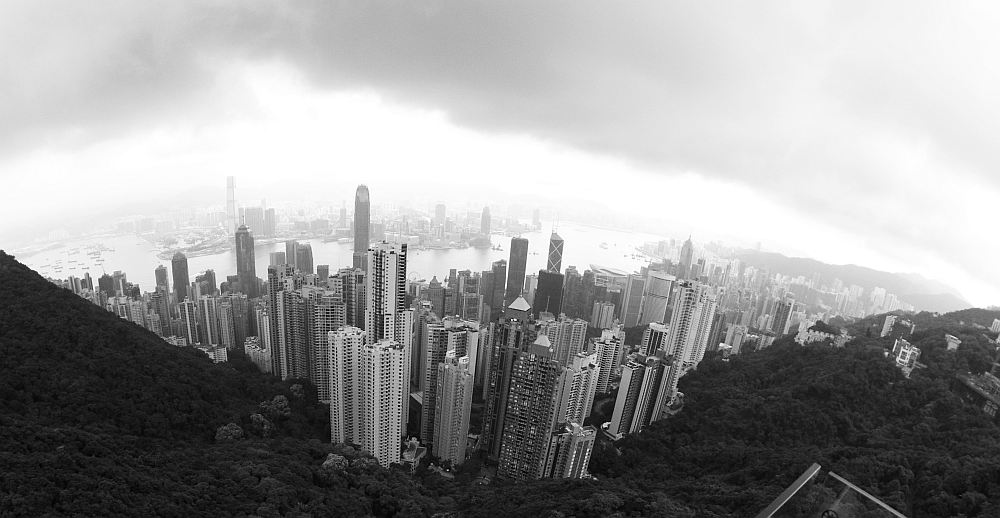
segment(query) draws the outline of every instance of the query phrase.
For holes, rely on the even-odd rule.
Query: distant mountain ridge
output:
[[[943,313],[970,308],[972,304],[965,300],[957,290],[939,281],[928,279],[918,274],[890,273],[852,264],[844,265],[833,265],[809,258],[789,257],[779,253],[745,249],[737,252],[736,257],[745,264],[757,268],[766,268],[772,273],[780,273],[785,275],[809,277],[817,273],[826,281],[831,281],[836,278],[848,285],[855,284],[866,288],[881,287],[894,294],[901,300],[913,305],[916,309]]]

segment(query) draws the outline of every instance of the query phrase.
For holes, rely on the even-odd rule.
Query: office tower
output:
[[[547,269],[548,271],[557,273],[561,272],[562,259],[563,255],[564,241],[554,230],[550,236],[549,253],[548,251]]]
[[[660,356],[649,356],[638,354],[624,366],[620,385],[608,431],[616,439],[628,434],[637,433],[652,422],[659,419],[660,415],[654,412],[661,384],[665,381],[664,375],[669,367]]]
[[[228,350],[234,350],[240,342],[237,342],[234,309],[231,301],[227,299],[221,299],[218,304],[218,324],[219,328],[220,344]]]
[[[598,356],[599,368],[598,381],[596,391],[602,394],[610,391],[610,380],[613,374],[617,371],[623,348],[624,332],[621,328],[616,328],[611,330],[603,330],[600,338],[595,341],[595,348]]]
[[[542,313],[536,323],[538,334],[547,336],[554,351],[553,356],[562,366],[568,366],[576,354],[583,351],[585,343],[588,324],[586,320],[569,318],[562,314],[557,320],[550,314]]]
[[[307,243],[296,243],[295,263],[296,267],[304,274],[314,274],[314,262],[311,244]]]
[[[407,370],[409,363],[409,349],[398,342],[386,339],[371,343],[365,332],[353,327],[345,327],[330,334],[331,440],[335,443],[355,443],[369,451],[385,467],[399,462],[401,440],[406,428],[406,411],[408,395]]]
[[[492,263],[491,268],[494,277],[493,292],[490,298],[489,306],[494,309],[492,320],[497,320],[504,307],[504,302],[507,274],[507,266],[508,264],[506,260],[501,259]]]
[[[297,268],[298,266],[297,257],[298,249],[298,245],[297,241],[292,240],[285,242],[285,264],[287,264]]]
[[[446,223],[446,206],[440,203],[435,206],[435,213],[434,224],[441,227],[445,227]]]
[[[548,478],[569,478],[578,479],[588,477],[589,462],[597,433],[596,428],[592,426],[583,426],[578,423],[565,423],[559,429],[552,433],[546,455],[546,462],[543,477]]]
[[[611,327],[614,320],[615,305],[609,302],[599,302],[594,302],[590,323],[591,327],[599,329],[605,329]]]
[[[269,266],[275,266],[282,265],[286,264],[286,259],[285,252],[278,251],[280,252],[271,252],[269,255]]]
[[[365,325],[365,281],[366,275],[364,270],[360,268],[343,268],[337,272],[330,282],[337,285],[334,289],[339,289],[342,293],[342,299],[346,305],[347,325],[364,329]]]
[[[791,321],[791,316],[794,310],[794,300],[787,299],[782,301],[778,301],[775,305],[774,314],[771,330],[778,337],[788,334]]]
[[[640,314],[637,325],[646,325],[653,322],[665,322],[667,318],[667,309],[670,302],[671,291],[676,278],[661,271],[649,270],[647,276],[643,291]]]
[[[338,226],[340,228],[347,228],[347,215],[346,204],[344,201],[339,211],[339,215]]]
[[[533,227],[537,228],[541,228],[540,209],[537,208],[533,210],[532,217],[532,223]]]
[[[485,206],[482,211],[480,232],[487,240],[489,242],[491,231],[491,216],[489,206]]]
[[[237,224],[237,213],[235,197],[235,181],[233,176],[227,176],[226,199],[226,232],[231,235],[236,232]]]
[[[529,316],[527,305],[523,299],[519,298],[507,308],[515,308],[525,319],[511,318],[505,313],[504,321],[494,327],[495,333],[492,342],[491,358],[488,373],[488,380],[485,384],[486,402],[483,418],[481,443],[486,450],[489,457],[493,459],[499,458],[502,441],[502,434],[506,417],[513,365],[520,351],[535,339],[535,333],[526,320]]]
[[[599,364],[596,353],[578,352],[566,363],[564,392],[562,407],[565,408],[565,413],[560,419],[565,422],[583,423],[586,418],[590,416],[594,401],[599,377]]]
[[[473,396],[473,375],[470,369],[470,360],[468,356],[458,356],[456,350],[449,350],[443,362],[437,365],[438,373],[436,377],[436,400],[434,410],[434,418],[432,452],[443,461],[451,461],[452,465],[459,465],[465,460],[465,456]],[[427,404],[425,395],[424,404]]]
[[[168,292],[170,291],[169,284],[169,279],[167,270],[165,266],[160,265],[154,270],[155,276],[156,288],[163,288],[164,291]]]
[[[682,246],[680,254],[678,273],[678,278],[686,280],[691,279],[693,260],[693,245],[689,236]]]
[[[276,225],[277,221],[275,211],[272,207],[271,209],[266,209],[264,213],[264,235],[268,237],[276,237]]]
[[[366,268],[367,262],[364,257],[369,248],[370,230],[370,201],[368,188],[364,185],[359,185],[356,191],[354,217],[354,249],[353,264],[354,268]]]
[[[589,270],[585,271],[586,276],[581,275],[574,265],[569,265],[564,272],[563,303],[563,312],[573,318],[589,318],[591,314],[595,289],[593,272]]]
[[[178,251],[173,256],[171,262],[172,275],[175,293],[175,298],[178,303],[183,302],[188,295],[188,289],[190,282],[188,267],[188,262],[186,257],[182,252]]]
[[[198,331],[198,306],[194,301],[187,299],[178,305],[181,327],[181,336],[187,340],[188,345],[192,345],[200,343]]]
[[[246,294],[251,298],[255,298],[259,295],[258,290],[258,283],[255,271],[255,262],[254,239],[250,231],[245,225],[241,225],[236,232],[235,240],[236,244],[237,278],[238,276],[240,287],[240,291]]]
[[[561,407],[562,386],[565,374],[563,369],[552,356],[552,350],[545,335],[539,335],[533,344],[518,354],[513,365],[505,418],[502,431],[497,477],[519,481],[537,479],[543,477],[547,451],[552,432],[562,416]]]
[[[317,386],[317,398],[321,401],[329,401],[331,395],[330,391],[329,336],[331,332],[347,326],[346,319],[347,308],[340,293],[333,290],[327,290],[320,288],[302,288],[306,292],[308,324],[310,335],[311,355],[313,359],[310,380]]]
[[[424,364],[419,370],[423,376],[419,387],[423,395],[420,428],[420,439],[425,444],[434,444],[436,402],[439,370],[438,365],[445,361],[448,352],[456,352],[457,358],[468,357],[470,374],[475,375],[475,367],[478,357],[479,329],[477,323],[454,317],[449,317],[439,321],[431,315],[422,332],[420,341],[424,351],[418,356]]]
[[[324,287],[328,285],[330,274],[330,265],[316,265],[316,272],[318,279],[319,285],[324,286]]]
[[[624,327],[634,327],[638,326],[642,308],[643,294],[645,290],[646,277],[638,274],[630,274],[625,281],[625,288],[622,295],[621,314],[619,315]]]
[[[506,284],[505,304],[509,304],[520,296],[524,284],[526,269],[528,249],[528,240],[520,237],[515,237],[511,239],[509,260],[507,266],[508,270]]]
[[[563,282],[563,274],[551,271],[540,270],[537,277],[538,281],[537,287],[532,305],[535,318],[542,312],[548,312],[557,315],[561,313],[562,304]]]
[[[642,337],[639,349],[639,353],[644,355],[651,356],[655,354],[659,351],[665,351],[669,332],[669,326],[661,323],[650,323],[644,331]]]
[[[200,319],[203,340],[203,344],[215,346],[219,345],[221,341],[219,326],[217,301],[215,297],[207,295],[201,295],[198,300],[199,319]]]

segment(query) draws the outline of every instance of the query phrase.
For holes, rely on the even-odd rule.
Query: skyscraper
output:
[[[188,295],[188,287],[190,283],[188,268],[188,262],[186,256],[179,251],[174,254],[171,261],[171,265],[175,295],[176,299],[178,303],[182,302]]]
[[[492,263],[493,283],[493,290],[488,303],[492,310],[491,316],[491,320],[496,320],[504,308],[504,301],[507,273],[507,261],[502,259]]]
[[[554,351],[553,356],[562,366],[569,366],[577,354],[583,351],[587,332],[588,322],[581,319],[573,319],[562,315],[558,318],[548,318],[544,316],[537,323],[538,334],[543,334],[547,336]]]
[[[275,209],[271,208],[264,211],[264,226],[263,235],[270,237],[274,237],[276,234],[276,218]]]
[[[444,361],[437,366],[438,372],[436,378],[433,435],[433,455],[456,466],[464,461],[473,397],[473,375],[470,369],[470,359],[467,355],[459,357],[457,351],[451,350],[446,353]]]
[[[562,305],[563,283],[563,274],[551,271],[544,270],[540,270],[538,274],[538,282],[532,306],[535,319],[542,311],[547,312],[557,315],[561,313]]]
[[[563,369],[552,356],[552,350],[545,335],[539,335],[535,342],[519,354],[513,365],[505,419],[502,434],[497,475],[502,478],[522,481],[544,477],[544,468],[551,434],[562,416],[560,410],[561,390],[565,374]]]
[[[165,291],[170,292],[169,281],[169,276],[166,267],[161,264],[154,270],[155,276],[156,288],[161,288]]]
[[[491,359],[489,365],[488,379],[483,383],[486,394],[486,407],[484,412],[482,429],[483,437],[481,443],[491,459],[499,458],[508,405],[513,365],[522,349],[534,340],[536,335],[528,323],[530,307],[520,296],[507,309],[514,309],[520,318],[509,318],[510,314],[505,314],[504,321],[496,326],[492,344]]]
[[[214,296],[202,295],[198,301],[198,308],[203,340],[204,344],[216,346],[222,344],[220,335],[217,300]]]
[[[778,337],[788,334],[791,320],[791,315],[794,308],[794,301],[790,299],[779,301],[775,304],[774,316],[771,330]]]
[[[419,356],[424,364],[420,370],[423,375],[420,385],[423,396],[423,405],[421,409],[420,436],[421,441],[426,444],[432,444],[436,441],[433,435],[435,428],[436,404],[439,371],[438,366],[443,363],[449,353],[454,352],[457,358],[467,357],[470,363],[469,368],[470,374],[474,372],[478,349],[478,324],[453,317],[444,318],[442,322],[432,317],[427,322],[421,336],[421,345],[425,348]]]
[[[691,277],[693,261],[693,245],[689,236],[682,246],[680,254],[678,276],[682,279],[690,279]]]
[[[435,214],[434,223],[441,227],[445,227],[446,221],[446,207],[444,203],[440,203],[435,206]]]
[[[310,274],[314,273],[314,264],[311,244],[307,243],[299,243],[296,245],[295,260],[295,266],[304,274]]]
[[[364,185],[359,185],[356,191],[354,219],[354,251],[353,264],[354,268],[367,268],[367,263],[364,258],[369,248],[370,228],[370,208],[369,189]]]
[[[345,327],[330,333],[331,441],[335,443],[351,442],[369,450],[384,468],[399,462],[402,437],[406,430],[408,387],[409,348],[393,340],[384,339],[373,342],[364,331],[351,327]]]
[[[198,312],[197,304],[191,300],[185,300],[178,305],[179,311],[182,337],[186,339],[188,345],[193,345],[199,343],[198,324]]]
[[[613,329],[609,330],[603,330],[601,336],[595,343],[599,367],[597,387],[596,389],[597,393],[606,393],[610,391],[610,381],[612,377],[617,370],[624,345],[624,330],[617,326]]]
[[[255,263],[254,240],[252,235],[247,226],[241,225],[236,232],[235,239],[236,247],[237,275],[240,285],[240,291],[255,299],[258,295],[258,283],[255,271]]]
[[[298,245],[297,241],[292,240],[285,242],[285,264],[287,264],[297,268],[298,266],[297,259]]]
[[[269,255],[269,266],[283,265],[287,263],[286,262],[285,252],[278,251],[280,252],[271,252]]]
[[[491,231],[491,216],[489,206],[485,206],[482,211],[481,222],[481,227],[480,232],[483,236],[489,243]]]
[[[547,266],[548,271],[557,273],[561,272],[562,261],[564,245],[564,241],[554,230],[550,237],[550,243],[548,255]]]
[[[526,269],[528,249],[528,240],[520,237],[515,237],[511,239],[506,286],[505,305],[508,305],[521,295],[524,284]]]
[[[650,356],[638,354],[624,366],[620,385],[608,431],[612,436],[619,438],[627,434],[637,433],[652,422],[658,420],[661,416],[654,412],[661,384],[666,380],[665,375],[670,367],[663,360],[662,355]]]
[[[407,397],[403,397],[403,431],[405,431],[409,410],[409,399],[408,394],[412,339],[412,331],[413,311],[406,308],[406,280],[407,248],[406,244],[390,244],[383,242],[374,246],[367,251],[367,271],[365,279],[365,329],[370,343],[392,342],[391,347],[406,350],[404,376],[401,382],[406,389]]]
[[[549,444],[543,476],[547,478],[572,478],[577,479],[587,477],[590,457],[596,438],[596,428],[592,426],[583,426],[579,423],[572,422],[563,425],[553,433]]]
[[[233,176],[227,176],[227,193],[226,197],[227,201],[226,210],[226,231],[231,234],[236,232],[238,222],[235,197],[235,181]]]
[[[661,271],[649,270],[645,281],[641,303],[640,315],[637,324],[644,325],[655,322],[665,322],[667,309],[670,302],[671,291],[676,278]]]

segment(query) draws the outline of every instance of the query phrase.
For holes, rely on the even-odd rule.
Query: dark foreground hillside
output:
[[[678,415],[614,446],[601,441],[590,464],[597,481],[550,480],[526,484],[473,485],[480,462],[472,459],[449,481],[421,466],[415,475],[381,468],[361,452],[327,443],[326,409],[310,402],[314,392],[307,382],[284,382],[259,374],[238,354],[227,364],[215,365],[194,349],[172,347],[155,336],[51,284],[0,251],[0,516],[69,515],[128,516],[665,516],[753,516],[813,461],[836,470],[912,516],[996,516],[1000,497],[1000,433],[977,409],[966,406],[948,391],[947,378],[955,368],[983,364],[980,345],[958,361],[915,372],[909,381],[870,347],[836,350],[781,345],[725,363],[711,358],[681,382],[687,405]],[[331,452],[344,457],[326,463]]]

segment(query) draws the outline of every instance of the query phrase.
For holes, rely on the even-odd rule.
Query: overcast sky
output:
[[[158,2],[3,2],[0,7],[0,243],[121,206],[163,208],[182,200],[222,204],[225,175],[237,175],[241,198],[329,200],[338,205],[360,181],[372,186],[373,198],[489,201],[489,192],[510,202],[526,195],[551,199],[551,205],[592,203],[665,224],[665,233],[742,238],[781,252],[896,271],[915,272],[952,284],[976,305],[1000,304],[1000,242],[994,234],[1000,182],[1000,79],[1000,7],[993,2],[491,2],[463,0],[452,2]]]

